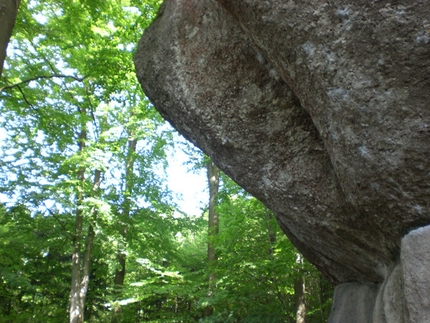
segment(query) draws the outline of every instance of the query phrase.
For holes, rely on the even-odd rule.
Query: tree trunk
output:
[[[297,311],[296,312],[296,323],[305,323],[306,312],[305,293],[305,281],[303,276],[298,277],[300,278],[296,278],[294,286],[294,293],[296,304]]]
[[[70,298],[70,307],[69,311],[70,317],[70,323],[84,323],[84,317],[85,301],[88,289],[92,252],[95,238],[95,234],[92,222],[88,226],[84,254],[81,260],[81,254],[83,242],[83,232],[84,216],[82,207],[85,194],[84,189],[86,167],[80,167],[78,174],[77,203],[75,225],[73,240],[72,267],[72,278]],[[96,170],[91,194],[96,195],[101,183],[101,170]],[[88,136],[84,125],[78,140],[79,152],[82,153],[85,148],[85,142]],[[92,220],[95,221],[97,217],[97,209],[91,209]]]
[[[128,142],[127,152],[127,156],[125,168],[125,181],[124,200],[122,208],[121,220],[122,224],[122,228],[120,229],[120,233],[123,239],[125,239],[127,234],[127,222],[130,216],[131,206],[131,198],[133,190],[133,171],[135,158],[134,157],[136,150],[137,143],[137,139],[129,139]],[[115,274],[114,283],[116,289],[121,289],[124,283],[126,271],[126,257],[125,253],[119,250],[117,255],[117,259],[119,263],[120,267],[116,270]],[[129,137],[133,136],[130,132]]]
[[[274,214],[268,209],[266,209],[266,220],[267,234],[269,245],[268,253],[272,262],[275,260],[274,255],[274,247],[277,239],[276,234],[276,230],[272,229],[271,221]],[[276,275],[269,275],[270,279],[273,284],[273,287],[272,291],[276,296],[284,311],[285,315],[289,318],[289,308],[288,304],[286,300],[286,296],[283,292],[278,283],[278,279],[277,279]]]
[[[80,308],[82,308],[82,316],[84,319],[84,314],[85,302],[88,290],[90,273],[92,253],[95,237],[95,232],[92,224],[89,224],[88,229],[85,250],[82,266],[82,273],[80,285]]]
[[[83,216],[82,203],[84,196],[85,167],[80,167],[78,174],[79,185],[77,191],[77,205],[75,217],[75,225],[73,239],[72,268],[72,277],[70,299],[70,323],[82,323],[83,321],[84,308],[82,307],[80,286],[81,284],[81,276],[80,272],[81,268],[81,262],[80,255],[82,247],[82,234],[84,218]],[[78,141],[79,151],[81,154],[85,148],[85,143],[87,136],[86,131],[84,128],[80,133]]]
[[[6,57],[6,53],[8,44],[12,33],[20,3],[20,0],[0,0],[0,76],[1,78],[4,61]]]
[[[129,219],[131,210],[131,198],[133,191],[133,172],[135,159],[135,155],[138,139],[132,139],[133,134],[130,130],[129,135],[130,139],[128,140],[127,155],[125,169],[125,181],[124,200],[120,217],[121,225],[120,234],[125,242],[127,233],[127,223]],[[114,278],[115,294],[120,297],[124,283],[126,272],[126,255],[123,251],[120,243],[120,247],[117,253],[117,258],[119,265],[119,269],[116,269]],[[112,323],[120,322],[120,316],[121,308],[115,306]]]
[[[114,293],[116,297],[120,297],[123,288],[126,272],[126,257],[125,253],[121,250],[118,250],[117,255],[117,260],[119,264],[119,269],[115,269],[114,286],[115,288]],[[120,323],[121,321],[121,307],[119,306],[115,306],[113,312],[112,323]],[[125,232],[124,235],[126,234]]]
[[[272,262],[273,261],[274,247],[274,246],[276,242],[276,231],[271,227],[272,213],[270,210],[266,209],[266,222],[267,234],[270,247],[269,248],[268,252],[271,257]]]
[[[217,260],[217,256],[216,251],[213,246],[212,238],[218,234],[219,230],[219,220],[217,212],[216,214],[217,198],[219,187],[220,171],[218,167],[210,160],[206,165],[207,170],[207,174],[209,189],[209,203],[208,236],[208,260],[209,264],[210,264]],[[210,283],[216,279],[216,276],[212,271],[209,275],[209,281]]]

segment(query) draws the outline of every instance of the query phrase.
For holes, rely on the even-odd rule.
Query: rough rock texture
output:
[[[340,284],[336,288],[329,323],[361,323],[365,322],[384,323],[430,323],[430,225],[412,231],[403,238],[401,244],[400,260],[394,264],[383,284],[347,283]]]
[[[17,14],[18,8],[21,0],[0,0],[0,76],[1,78],[3,68],[3,64],[6,57],[6,51],[12,32]]]
[[[329,320],[328,323],[341,322],[349,323],[356,322],[372,322],[371,314],[375,305],[375,301],[378,293],[379,285],[375,284],[343,283],[345,284],[338,285],[335,290],[335,294]]]
[[[373,315],[373,323],[398,323],[409,322],[406,315],[407,311],[405,302],[403,270],[401,264],[396,263],[393,268],[393,269],[388,277],[381,286],[377,297],[374,312],[369,312],[369,323],[372,322],[371,318]]]
[[[404,291],[406,302],[407,314],[410,322],[414,323],[423,322],[430,322],[430,225],[413,231],[402,239],[401,258],[404,275]]]
[[[140,41],[135,60],[137,74],[145,92],[163,116],[186,137],[206,152],[228,175],[273,210],[283,230],[302,253],[334,283],[358,282],[361,291],[371,284],[381,286],[375,300],[388,299],[387,288],[401,293],[400,243],[403,236],[411,230],[430,223],[430,135],[430,6],[427,1],[371,1],[215,0],[166,0],[159,15]],[[390,304],[376,301],[376,322],[383,322]],[[402,296],[393,299],[402,303]]]

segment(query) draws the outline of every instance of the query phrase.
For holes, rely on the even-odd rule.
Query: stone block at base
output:
[[[406,305],[406,311],[410,323],[430,323],[430,226],[426,226],[412,231],[402,239],[401,252],[401,260],[403,268],[404,282],[404,290]]]

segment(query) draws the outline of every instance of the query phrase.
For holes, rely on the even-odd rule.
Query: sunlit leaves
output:
[[[62,225],[67,227],[70,223],[66,218],[60,215],[56,218],[52,217],[47,218],[40,216],[31,217],[29,210],[22,206],[17,206],[9,210],[1,209],[0,219],[1,237],[0,260],[2,264],[0,268],[0,317],[7,312],[6,307],[10,306],[9,311],[11,315],[7,317],[6,321],[23,322],[43,320],[47,321],[55,315],[64,317],[69,285],[67,274],[70,268],[67,245],[67,236],[63,235],[64,231]]]
[[[97,234],[93,260],[107,266],[103,279],[95,279],[90,286],[103,283],[113,285],[107,275],[113,275],[117,265],[117,253],[127,254],[132,264],[137,257],[150,257],[155,261],[174,257],[173,246],[172,226],[169,194],[162,179],[154,173],[154,168],[161,169],[166,165],[164,150],[171,138],[169,132],[159,128],[165,123],[144,96],[135,77],[132,59],[133,51],[145,27],[155,15],[160,1],[86,1],[80,0],[46,1],[30,0],[21,6],[0,88],[2,102],[0,108],[2,115],[0,122],[5,130],[2,140],[1,192],[10,196],[8,206],[19,204],[25,205],[33,216],[41,212],[49,219],[57,214],[72,220],[75,215],[82,214],[84,221],[82,229],[83,235],[74,238],[85,240],[85,233],[90,226]],[[74,232],[70,226],[63,226],[64,231]]]

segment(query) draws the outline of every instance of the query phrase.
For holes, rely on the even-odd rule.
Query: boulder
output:
[[[430,322],[430,225],[413,231],[403,238],[401,246],[401,260],[403,268],[404,284],[404,290],[405,300],[408,318],[410,323]]]
[[[374,300],[361,306],[372,320],[374,308],[390,308],[383,300],[387,287],[400,293],[396,299],[403,304],[403,263],[399,263],[401,238],[410,231],[430,223],[430,139],[430,5],[425,1],[390,2],[380,1],[357,2],[334,0],[327,1],[195,0],[165,0],[154,23],[146,30],[139,44],[135,57],[137,76],[146,94],[164,117],[187,138],[209,155],[224,172],[273,211],[282,229],[301,252],[338,287],[339,293],[350,296],[340,299],[363,300],[363,295],[372,294]],[[331,322],[342,322],[339,315],[333,313]]]

